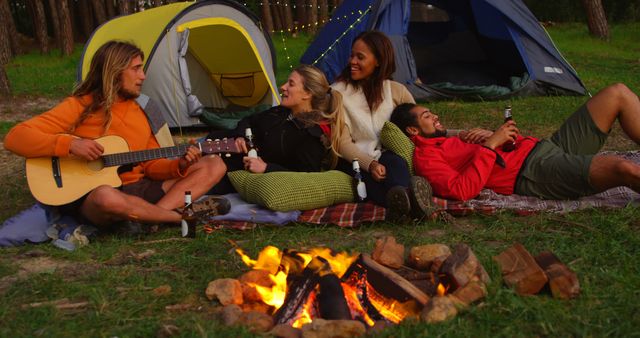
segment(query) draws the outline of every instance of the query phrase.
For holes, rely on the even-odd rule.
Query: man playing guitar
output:
[[[101,158],[106,149],[94,139],[104,136],[116,135],[124,139],[132,152],[160,148],[145,114],[135,100],[140,94],[145,75],[143,69],[143,52],[130,42],[110,41],[99,48],[93,58],[86,79],[74,90],[73,94],[51,110],[17,125],[9,131],[4,141],[5,148],[27,158],[49,157],[56,158],[74,157],[88,161],[95,161]],[[194,200],[203,195],[223,177],[227,168],[218,156],[203,156],[199,148],[190,146],[181,158],[171,160],[163,158],[136,163],[130,170],[118,173],[123,185],[120,189],[107,185],[99,185],[76,201],[61,206],[61,212],[78,216],[80,221],[88,221],[99,226],[108,226],[117,221],[128,220],[146,223],[180,223],[181,215],[174,210],[183,205],[185,191],[191,191]]]

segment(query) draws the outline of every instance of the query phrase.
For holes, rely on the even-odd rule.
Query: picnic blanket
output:
[[[617,187],[598,194],[574,200],[559,201],[555,200],[542,200],[537,198],[518,195],[501,195],[487,189],[483,190],[476,198],[463,202],[434,197],[433,202],[438,210],[428,217],[434,219],[443,213],[455,216],[462,216],[476,213],[489,214],[507,210],[523,215],[538,212],[564,213],[589,208],[619,208],[640,203],[640,195],[627,187]],[[342,227],[355,227],[365,223],[371,223],[385,220],[386,210],[382,207],[369,203],[344,203],[311,210],[280,213],[241,200],[237,194],[225,195],[231,200],[232,208],[229,214],[212,218],[205,227],[205,231],[210,232],[218,228],[243,229],[250,229],[260,224],[274,224],[279,225],[295,222],[315,224],[332,224]],[[4,222],[0,227],[0,246],[22,245],[26,242],[43,242],[51,238],[45,233],[52,223],[41,206],[36,204]],[[615,154],[640,164],[640,150],[629,152],[606,152],[606,154]],[[75,228],[68,226],[60,233],[65,237],[69,236]],[[64,221],[67,226],[74,223]]]

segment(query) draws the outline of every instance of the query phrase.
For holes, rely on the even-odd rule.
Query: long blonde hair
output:
[[[326,77],[320,69],[314,66],[308,65],[300,65],[292,71],[297,72],[304,80],[303,88],[312,95],[311,104],[312,110],[295,116],[300,119],[319,124],[321,121],[329,123],[331,127],[331,136],[330,141],[331,155],[330,164],[331,168],[335,167],[339,158],[338,149],[339,140],[344,130],[344,112],[342,95],[338,92],[332,90]]]
[[[121,75],[127,68],[133,58],[139,56],[144,60],[144,52],[132,43],[112,40],[104,44],[97,50],[92,59],[87,77],[73,91],[72,95],[79,98],[86,95],[92,95],[92,101],[86,107],[70,131],[72,132],[76,128],[92,114],[100,110],[104,112],[105,116],[103,124],[103,132],[106,132],[111,122],[111,107],[115,102],[122,88]]]

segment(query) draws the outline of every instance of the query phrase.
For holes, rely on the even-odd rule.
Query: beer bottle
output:
[[[247,156],[251,158],[256,158],[258,157],[257,150],[253,142],[253,137],[251,128],[246,128],[245,131],[245,135],[246,143],[248,150]]]
[[[198,220],[196,215],[193,209],[191,191],[185,191],[185,196],[184,200],[185,204],[182,212],[181,231],[182,237],[195,238],[196,234],[196,227]]]
[[[503,144],[502,149],[503,152],[510,152],[514,150],[516,146],[515,140],[513,141],[509,141]],[[504,110],[504,121],[505,123],[513,119],[512,116],[512,110],[510,105],[507,105]]]
[[[354,173],[354,177],[356,181],[356,186],[355,186],[357,194],[358,199],[359,201],[363,201],[366,199],[367,195],[366,186],[362,178],[362,175],[360,169],[359,163],[357,159],[352,160],[352,166]]]

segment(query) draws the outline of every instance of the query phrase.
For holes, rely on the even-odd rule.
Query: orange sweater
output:
[[[124,138],[127,142],[131,151],[160,148],[152,132],[145,114],[135,100],[129,100],[115,103],[112,107],[112,120],[108,130],[103,134],[103,123],[104,117],[102,112],[92,114],[80,125],[76,128],[72,135],[67,134],[79,117],[87,104],[91,103],[91,97],[86,96],[81,98],[69,97],[52,109],[42,114],[21,123],[12,128],[6,136],[4,142],[5,148],[19,155],[29,158],[34,157],[69,156],[70,144],[74,137],[93,139],[108,135],[116,135]],[[155,180],[164,180],[183,176],[179,171],[178,160],[159,159],[139,163],[132,171],[123,173],[120,177],[125,185],[136,182],[145,176]]]

